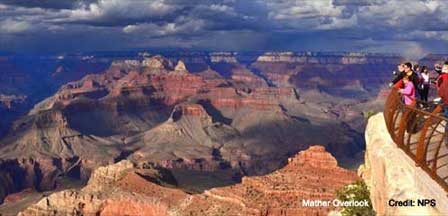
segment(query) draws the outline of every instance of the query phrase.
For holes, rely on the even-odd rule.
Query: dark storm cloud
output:
[[[35,8],[58,9],[70,9],[83,4],[93,3],[97,1],[95,0],[0,0],[0,4],[1,4],[24,7],[29,8]]]
[[[299,49],[322,50],[353,50],[357,49],[394,52],[410,48],[416,52],[430,51],[445,52],[448,39],[448,5],[444,0],[258,0],[102,0],[95,1],[91,0],[66,1],[60,0],[0,0],[0,49],[21,51],[36,50],[41,51],[43,46],[50,50],[77,50],[116,49],[139,47],[174,47],[212,49]],[[52,46],[44,46],[48,42],[47,38],[51,38]]]

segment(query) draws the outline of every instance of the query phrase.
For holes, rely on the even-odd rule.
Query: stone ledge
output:
[[[448,215],[448,195],[439,184],[438,184],[425,172],[420,168],[416,166],[414,161],[392,141],[386,127],[383,114],[381,113],[370,118],[367,125],[365,135],[366,143],[365,164],[360,167],[359,173],[366,182],[370,189],[370,194],[373,206],[378,215]],[[390,199],[399,200],[415,200],[416,204],[418,199],[425,199],[423,198],[436,199],[436,207],[390,207],[388,203]]]

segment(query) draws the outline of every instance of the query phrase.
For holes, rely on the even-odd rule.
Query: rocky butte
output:
[[[312,146],[290,158],[286,166],[270,174],[254,177],[244,177],[241,183],[230,186],[211,189],[199,194],[192,195],[171,187],[165,187],[151,181],[149,176],[158,176],[160,181],[166,181],[168,174],[163,177],[156,171],[146,168],[138,168],[129,161],[123,160],[116,164],[98,168],[93,173],[87,185],[79,190],[67,190],[55,193],[43,199],[18,214],[22,216],[33,215],[60,215],[64,214],[101,215],[172,215],[277,215],[324,215],[336,208],[332,207],[324,207],[308,208],[302,206],[302,199],[315,199],[330,200],[334,199],[335,190],[358,179],[355,172],[338,167],[335,158],[325,151],[323,146]]]

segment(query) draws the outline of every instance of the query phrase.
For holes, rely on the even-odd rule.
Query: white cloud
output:
[[[448,4],[443,0],[371,0],[367,1],[353,0],[306,0],[302,1],[290,0],[259,0],[258,2],[265,5],[268,10],[268,17],[272,24],[280,25],[280,28],[296,29],[300,31],[305,30],[328,30],[352,27],[359,30],[368,29],[372,30],[389,28],[392,35],[397,28],[406,30],[407,29],[443,28],[443,24],[448,29]]]
[[[123,28],[123,32],[127,33],[131,33],[136,31],[137,29],[138,31],[138,26],[136,25],[128,25]]]
[[[9,7],[8,6],[3,4],[0,4],[0,11],[5,10]]]
[[[82,5],[82,6],[74,10],[70,10],[70,20],[74,21],[79,20],[93,20],[99,18],[113,19],[116,18],[128,18],[135,19],[159,16],[162,16],[171,13],[178,8],[174,5],[170,5],[164,0],[100,0],[99,2],[86,5]]]
[[[235,13],[234,8],[227,5],[215,4],[213,4],[209,6],[209,9],[213,11],[222,12],[232,14],[236,14],[236,11]]]
[[[359,7],[358,16],[362,20],[361,24],[364,23],[372,24],[372,26],[381,26],[401,28],[407,28],[411,29],[415,28],[419,29],[427,27],[426,24],[432,22],[439,22],[447,24],[448,15],[444,12],[448,10],[448,6],[444,0],[432,0],[424,1],[410,0],[406,1],[402,0],[390,0],[388,1],[384,1],[364,6]]]
[[[198,19],[191,19],[182,17],[173,22],[167,23],[163,25],[159,25],[152,23],[145,23],[141,24],[129,25],[125,26],[122,30],[124,33],[136,33],[155,36],[161,36],[179,34],[189,33],[193,33],[197,32],[201,30],[205,27],[205,21]]]
[[[68,35],[88,34],[97,41],[101,41],[104,35],[121,39],[127,38],[133,42],[166,38],[182,40],[182,44],[186,44],[189,37],[199,41],[213,34],[226,33],[219,45],[224,46],[226,39],[238,44],[240,40],[231,40],[231,35],[239,35],[237,31],[246,31],[245,36],[258,34],[259,38],[278,40],[266,46],[284,46],[289,42],[284,38],[289,38],[299,44],[300,40],[293,38],[322,37],[318,40],[331,40],[338,38],[349,43],[334,45],[344,48],[352,45],[351,41],[359,41],[368,38],[375,40],[375,45],[385,50],[393,46],[394,41],[416,42],[433,47],[448,43],[448,7],[447,0],[215,0],[211,1],[207,0],[194,1],[188,0],[105,0],[91,1],[78,1],[95,3],[74,3],[75,8],[65,7],[36,7],[34,3],[29,5],[25,2],[18,4],[0,4],[0,34],[12,34],[25,31],[47,36],[48,31],[55,37],[59,34],[62,39]],[[400,47],[417,47],[403,42]],[[241,46],[249,42],[241,40]],[[385,43],[389,46],[380,46]]]
[[[330,18],[330,22],[328,23],[321,24],[316,27],[317,30],[331,30],[347,28],[356,27],[356,26],[358,23],[357,15],[352,15],[351,17],[346,19],[344,18],[340,18],[332,17]]]
[[[70,11],[70,17],[73,19],[80,19],[82,20],[86,19],[90,19],[94,18],[99,17],[104,14],[104,11],[97,5],[99,4],[91,4],[87,6],[84,6],[81,8],[74,10],[67,10]]]
[[[350,17],[343,13],[347,6],[343,4],[334,4],[333,0],[297,1],[289,0],[270,0],[265,4],[269,11],[268,18],[271,22],[280,24],[281,28],[287,28],[291,30],[305,31],[316,30],[329,30],[347,28],[356,26],[358,21],[356,14],[352,14]]]
[[[23,32],[27,30],[31,27],[31,24],[25,21],[17,21],[9,18],[0,22],[0,32],[7,33],[16,33]]]
[[[302,19],[322,17],[336,17],[341,15],[342,13],[343,6],[334,6],[332,0],[326,0],[304,1],[285,1],[269,0],[267,3],[268,8],[272,11],[269,12],[269,18],[274,20],[297,19]]]

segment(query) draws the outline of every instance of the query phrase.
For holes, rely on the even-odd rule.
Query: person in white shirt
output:
[[[422,69],[421,78],[422,76],[422,86],[420,94],[421,100],[426,102],[428,101],[428,97],[430,86],[430,82],[429,71],[427,67],[425,66],[423,66]]]

